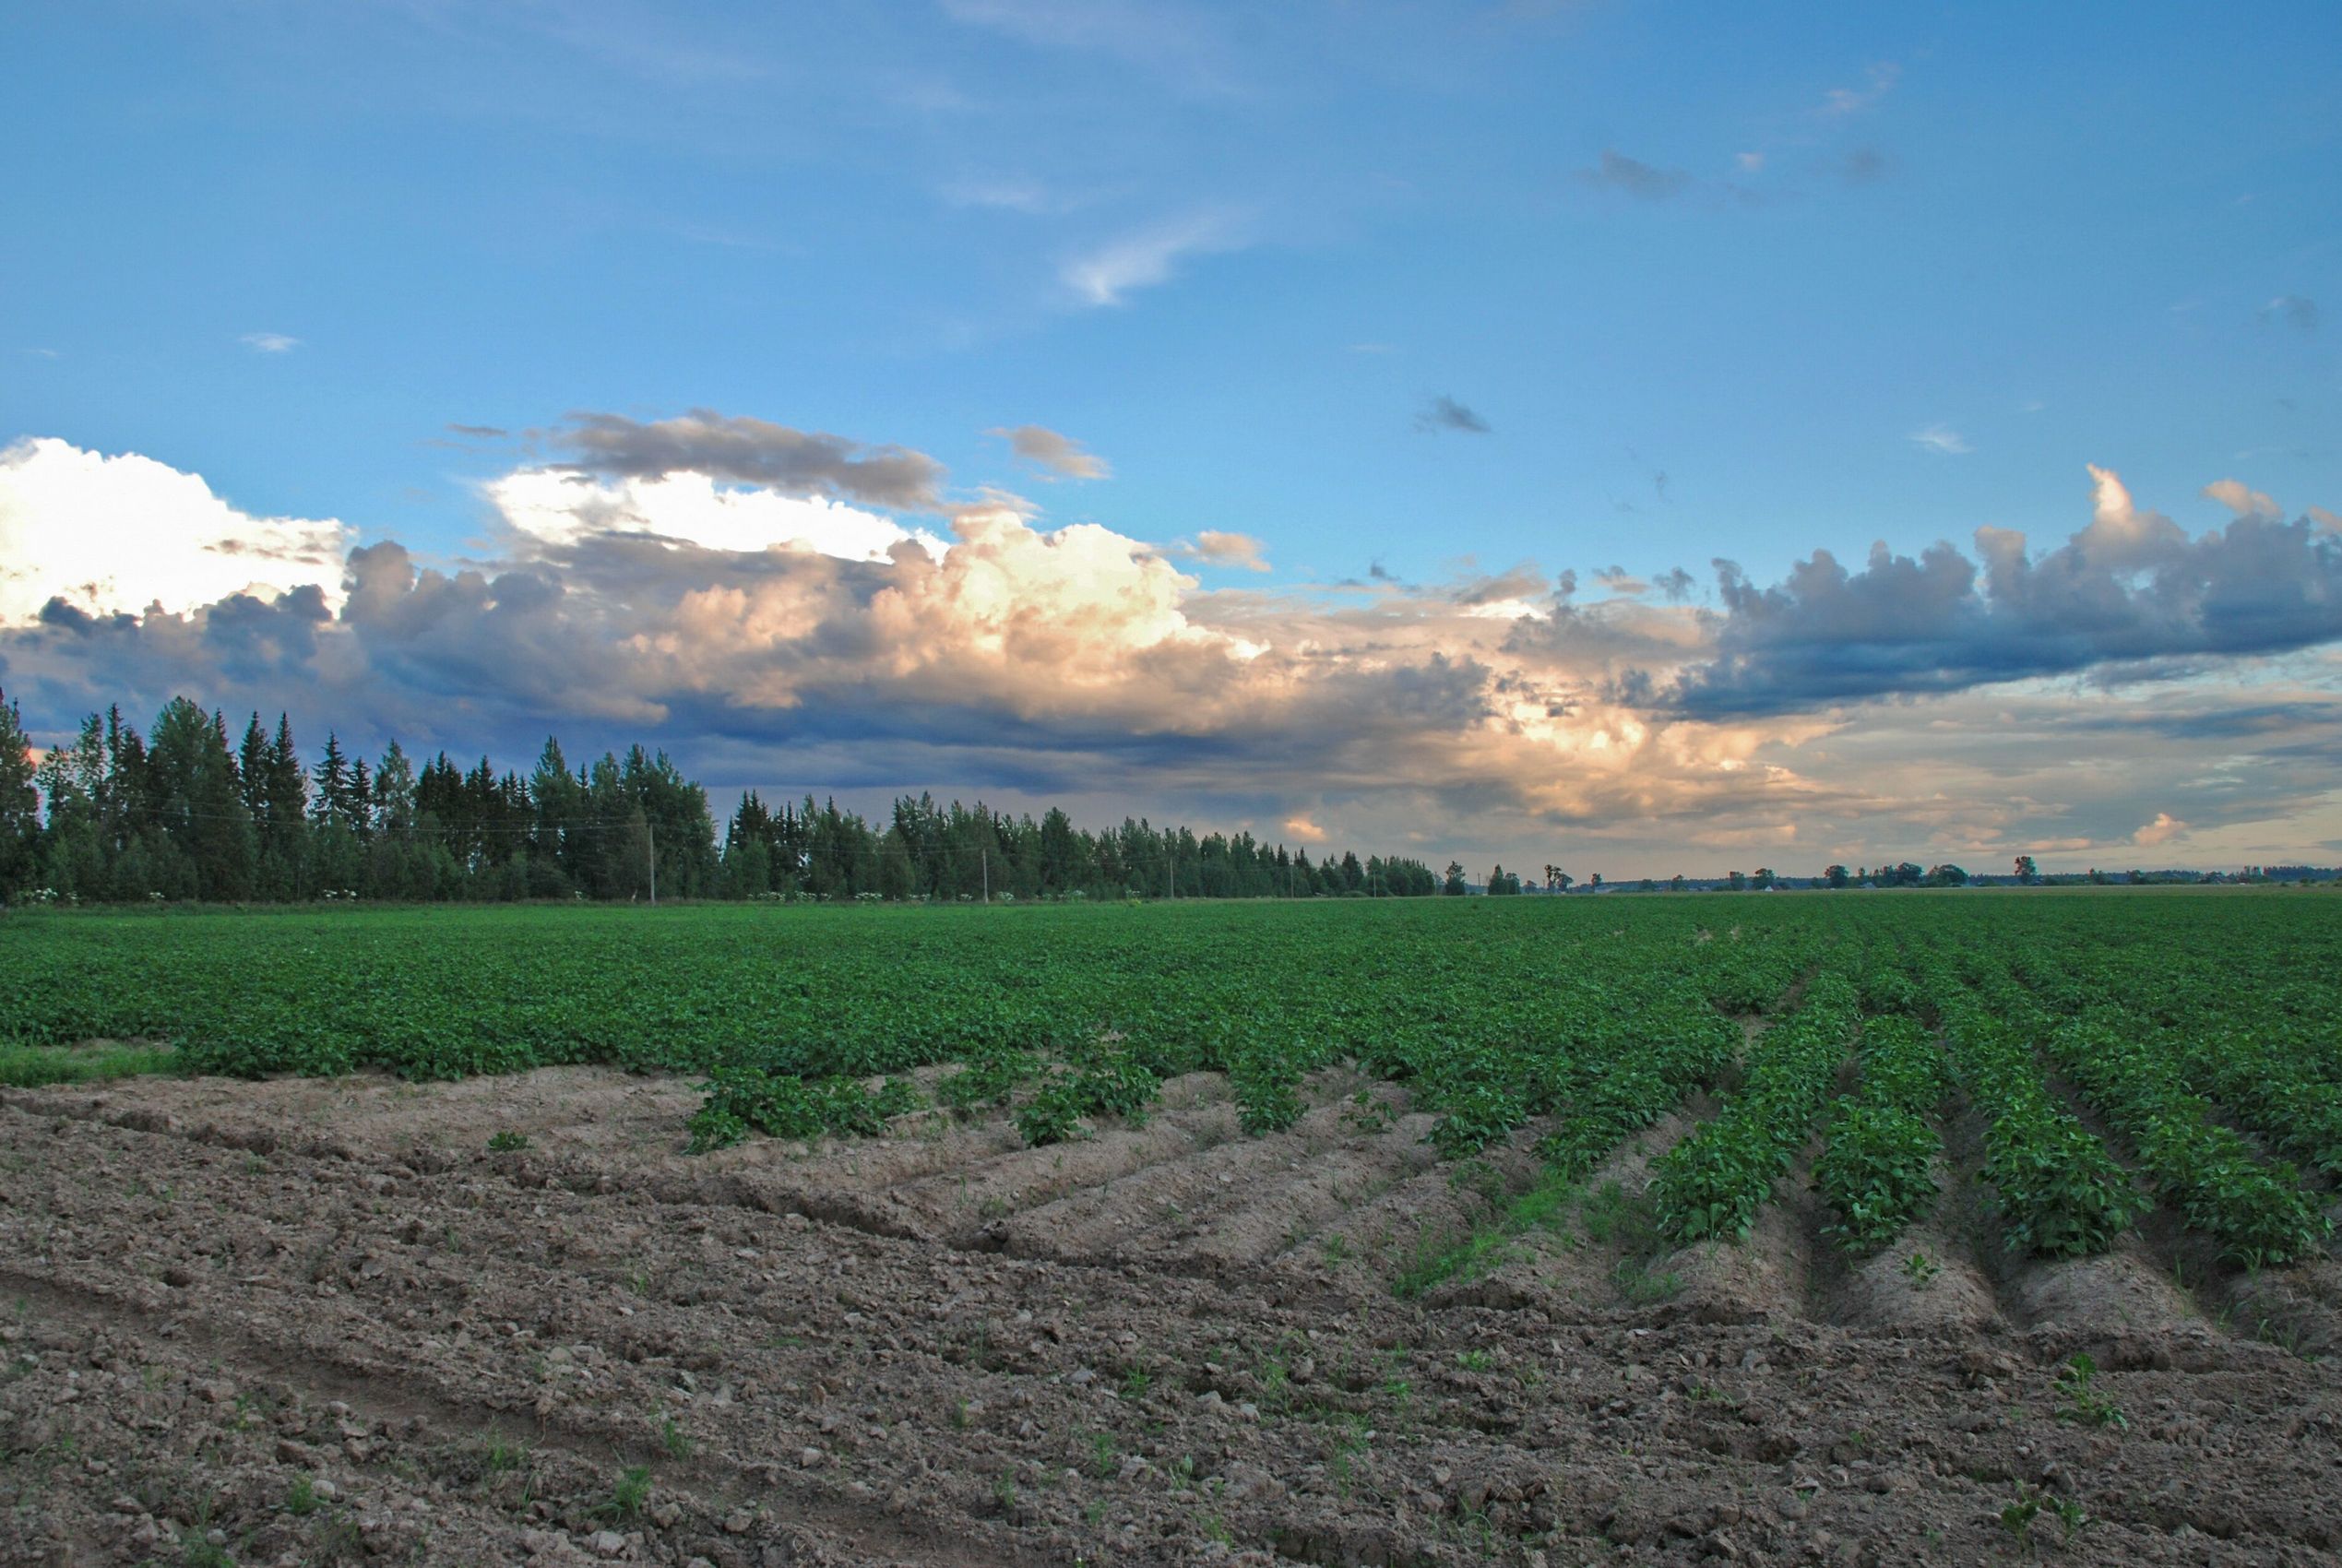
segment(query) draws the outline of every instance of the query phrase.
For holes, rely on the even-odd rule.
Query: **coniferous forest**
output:
[[[574,766],[552,738],[527,774],[439,754],[419,762],[393,740],[373,762],[348,753],[335,734],[304,756],[284,715],[269,726],[254,713],[237,737],[222,715],[175,696],[143,731],[113,707],[35,763],[16,707],[0,699],[0,897],[85,902],[381,900],[476,901],[726,898],[911,899],[1421,896],[1443,891],[1443,881],[1419,860],[1344,854],[1313,862],[1305,850],[1137,820],[1092,833],[1052,806],[1040,818],[904,795],[881,822],[811,797],[775,804],[748,790],[719,836],[705,790],[663,754],[636,746]]]

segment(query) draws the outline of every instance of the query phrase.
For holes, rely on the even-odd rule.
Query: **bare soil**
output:
[[[1891,1254],[1845,1261],[1823,1239],[1824,1213],[1789,1182],[1748,1244],[1661,1256],[1631,1221],[1650,1159],[1691,1124],[1675,1117],[1619,1150],[1572,1205],[1468,1277],[1402,1301],[1389,1283],[1430,1247],[1484,1224],[1534,1178],[1533,1129],[1470,1166],[1433,1163],[1404,1093],[1320,1076],[1299,1125],[1270,1139],[1242,1136],[1219,1078],[1181,1079],[1150,1122],[1053,1148],[1023,1149],[1004,1118],[906,1117],[882,1140],[683,1154],[687,1082],[567,1068],[430,1087],[372,1077],[248,1084],[158,1079],[0,1095],[0,1563],[994,1563],[1934,1562],[2315,1563],[2342,1558],[2342,1377],[2320,1355],[2342,1341],[2342,1273],[2332,1260],[2254,1277],[2174,1262],[2146,1237],[2103,1260],[2015,1267],[2000,1255],[1956,1149],[1940,1213]],[[2058,1368],[2081,1350],[2122,1424],[2063,1419]]]

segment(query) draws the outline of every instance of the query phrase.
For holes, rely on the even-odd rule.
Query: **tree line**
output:
[[[87,719],[75,740],[35,761],[17,707],[0,696],[0,897],[91,902],[200,901],[625,899],[660,898],[969,899],[991,898],[1418,897],[1444,891],[1427,865],[1405,857],[1329,855],[1313,864],[1305,849],[1126,819],[1119,828],[1090,833],[1054,807],[1040,818],[904,796],[878,822],[813,798],[770,805],[754,790],[744,794],[719,842],[704,788],[639,744],[571,768],[557,739],[549,739],[529,773],[457,764],[443,752],[419,765],[393,740],[374,763],[350,754],[331,731],[314,761],[304,760],[284,715],[271,728],[254,713],[236,742],[223,715],[175,696],[143,732],[115,707]]]

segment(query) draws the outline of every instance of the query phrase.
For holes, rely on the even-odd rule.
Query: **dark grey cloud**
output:
[[[1591,185],[1614,190],[1640,199],[1663,200],[1680,195],[1690,187],[1693,176],[1683,171],[1656,166],[1620,153],[1611,148],[1605,148],[1597,166],[1578,171],[1578,179]]]
[[[1687,571],[1679,566],[1659,575],[1653,579],[1653,586],[1670,603],[1682,603],[1688,600],[1696,586],[1696,579]]]
[[[805,432],[752,417],[728,416],[702,408],[672,419],[645,422],[611,413],[577,412],[547,435],[575,459],[565,467],[577,471],[624,478],[657,478],[684,470],[728,481],[764,486],[794,495],[824,494],[883,507],[924,511],[938,510],[945,469],[934,459],[915,450],[892,445],[866,445],[833,434]]]
[[[2309,522],[2241,516],[2220,531],[2193,540],[2158,515],[2133,513],[2123,505],[2060,548],[2038,558],[2027,553],[2021,535],[1979,529],[1976,561],[1944,542],[1910,558],[1876,545],[1864,569],[1851,573],[1825,550],[1798,564],[1783,583],[1761,588],[1729,560],[1715,563],[1724,609],[1715,624],[1715,659],[1692,668],[1652,698],[1658,706],[1701,719],[1779,714],[1877,698],[1948,693],[1999,682],[2098,671],[2169,675],[2165,661],[2277,654],[2342,638],[2342,540]]]
[[[1444,393],[1432,398],[1416,418],[1416,427],[1421,433],[1436,434],[1445,431],[1480,434],[1491,434],[1492,427],[1472,409]]]
[[[2319,323],[2318,308],[2315,300],[2303,296],[2289,294],[2272,299],[2261,313],[2263,319],[2277,322],[2303,334],[2315,332]]]
[[[2160,740],[2185,742],[2278,742],[2268,750],[2284,753],[2307,741],[2322,753],[2342,740],[2342,701],[2320,698],[2294,698],[2251,703],[2150,708],[2143,712],[2117,711],[2075,714],[2067,721],[2075,729],[2130,734],[2147,734]]]
[[[500,427],[456,422],[451,422],[446,428],[454,434],[477,439],[504,439],[508,437],[509,432]]]

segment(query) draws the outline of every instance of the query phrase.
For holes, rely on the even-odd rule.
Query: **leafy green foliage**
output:
[[[1818,1123],[1829,1139],[1814,1173],[1849,1245],[1884,1246],[1928,1202],[1948,1076],[1982,1141],[1980,1171],[2013,1249],[2064,1256],[2108,1247],[2155,1198],[2247,1265],[2312,1255],[2326,1226],[2303,1169],[2342,1176],[2342,900],[2227,889],[2171,896],[1898,893],[1889,898],[1638,898],[1019,906],[1016,908],[340,909],[190,912],[24,910],[0,925],[0,1082],[54,1080],[133,1052],[137,1065],[243,1075],[381,1069],[419,1080],[577,1063],[702,1075],[709,1091],[690,1132],[701,1149],[753,1137],[874,1136],[922,1104],[907,1075],[937,1066],[934,1100],[952,1113],[1010,1115],[1044,1141],[1146,1117],[1170,1077],[1224,1072],[1242,1124],[1257,1135],[1293,1127],[1324,1072],[1347,1063],[1370,1081],[1344,1132],[1403,1123],[1459,1161],[1533,1135],[1545,1171],[1436,1247],[1443,1267],[1480,1267],[1634,1135],[1726,1074],[1750,1013],[1776,1015],[1720,1113],[1658,1164],[1658,1215],[1668,1238],[1742,1235]],[[1861,1071],[1844,1101],[1829,1099],[1849,1050]]]
[[[878,1090],[866,1089],[860,1081],[836,1075],[814,1079],[770,1074],[755,1067],[719,1069],[713,1076],[707,1100],[690,1123],[695,1152],[736,1143],[751,1130],[780,1138],[809,1139],[823,1135],[873,1135],[882,1131],[889,1118],[918,1108],[917,1091],[902,1080],[889,1079]]]
[[[1257,1135],[1284,1130],[1299,1120],[1304,1110],[1296,1092],[1296,1076],[1282,1063],[1265,1053],[1250,1053],[1239,1060],[1230,1074],[1242,1130]]]
[[[2056,1380],[2056,1391],[2061,1400],[2058,1420],[2096,1428],[2127,1429],[2128,1421],[2118,1406],[2094,1385],[2098,1369],[2093,1359],[2086,1353],[2076,1353],[2060,1369]]]
[[[2052,1034],[2050,1053],[2075,1078],[2111,1125],[2128,1138],[2149,1172],[2191,1224],[2217,1239],[2229,1254],[2253,1266],[2292,1261],[2320,1249],[2333,1225],[2289,1164],[2265,1161],[2236,1131],[2216,1121],[2211,1104],[2189,1091],[2178,1063],[2110,1011],[2092,1013]]]
[[[1956,1076],[1985,1121],[1985,1158],[1979,1174],[1993,1190],[2008,1250],[2042,1256],[2085,1255],[2106,1251],[2147,1206],[2099,1139],[2051,1099],[2040,1064],[2010,1027],[1989,1014],[1980,997],[1947,975],[1935,988]]]
[[[1842,1098],[1833,1109],[1827,1127],[1827,1146],[1815,1167],[1815,1183],[1838,1217],[1829,1229],[1849,1251],[1872,1252],[1893,1243],[1912,1219],[1927,1212],[1938,1194],[1931,1166],[1941,1142],[1929,1121],[1899,1107]]]
[[[1078,1078],[1069,1074],[1052,1076],[1014,1118],[1017,1131],[1029,1146],[1039,1146],[1066,1141],[1077,1136],[1086,1103]]]
[[[1938,1194],[1932,1166],[1942,1144],[1932,1119],[1944,1090],[1942,1058],[1924,1029],[1908,1016],[1874,1016],[1864,1027],[1861,1052],[1861,1076],[1859,1095],[1837,1100],[1828,1119],[1826,1149],[1815,1166],[1814,1184],[1837,1217],[1829,1229],[1850,1252],[1872,1252],[1893,1243],[1911,1222],[1930,1211]]]
[[[1754,1047],[1744,1084],[1714,1120],[1694,1130],[1656,1163],[1651,1188],[1662,1232],[1679,1242],[1746,1237],[1762,1206],[1806,1138],[1859,1026],[1858,998],[1850,983],[1826,975],[1813,983],[1801,1009],[1772,1027]]]

